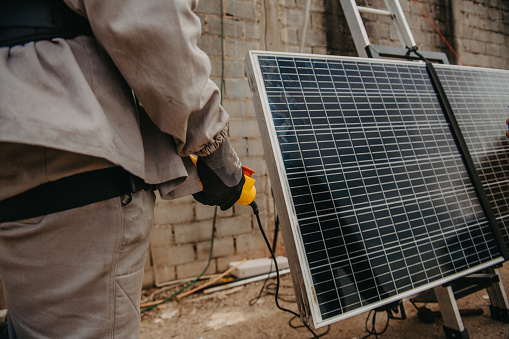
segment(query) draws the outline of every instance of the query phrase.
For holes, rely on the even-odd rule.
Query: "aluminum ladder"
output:
[[[368,53],[367,49],[371,44],[362,18],[361,13],[371,14],[390,17],[395,28],[399,39],[401,43],[402,48],[413,47],[417,45],[412,34],[404,13],[398,0],[384,0],[387,9],[386,10],[360,6],[357,5],[356,0],[340,0],[348,25],[354,41],[357,52],[360,57],[371,57]]]
[[[401,6],[399,0],[384,0],[386,9],[380,9],[369,7],[365,7],[357,5],[356,0],[339,0],[342,7],[359,57],[382,58],[380,57],[415,59],[420,58],[415,54],[410,52],[408,48],[416,48],[417,45],[409,26]],[[371,43],[367,33],[361,13],[371,14],[390,17],[401,44],[401,48],[377,45]],[[419,51],[427,60],[448,64],[449,62],[445,53]]]

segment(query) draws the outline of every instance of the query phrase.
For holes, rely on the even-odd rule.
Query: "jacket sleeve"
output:
[[[200,21],[193,11],[197,5],[197,0],[65,0],[66,4],[79,13],[87,17],[98,41],[107,52],[144,107],[151,119],[160,130],[174,137],[179,155],[186,156],[192,153],[205,156],[213,152],[226,136],[229,116],[220,105],[220,92],[216,85],[209,79],[211,66],[208,56],[197,47],[196,43],[201,34],[201,26]]]

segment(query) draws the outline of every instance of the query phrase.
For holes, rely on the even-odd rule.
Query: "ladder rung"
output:
[[[367,7],[357,6],[357,10],[358,8],[359,12],[364,13],[374,14],[386,16],[392,16],[392,13],[388,11],[379,9],[371,8]]]

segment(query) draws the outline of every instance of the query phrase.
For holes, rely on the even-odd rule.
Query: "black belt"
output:
[[[154,189],[154,185],[147,184],[141,179],[131,174],[120,167],[113,167],[104,169],[82,173],[60,179],[52,182],[46,183],[32,189],[10,198],[0,201],[0,222],[15,221],[39,216],[62,211],[78,207],[147,189]]]
[[[50,40],[54,38],[64,38],[68,39],[81,35],[94,36],[88,20],[73,11],[61,0],[0,0],[0,47],[8,47],[27,43],[33,41],[46,40]]]

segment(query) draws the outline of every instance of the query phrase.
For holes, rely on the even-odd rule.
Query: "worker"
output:
[[[506,137],[509,138],[509,119],[506,120],[506,125],[508,126],[508,130],[506,132]]]
[[[145,1],[123,0],[10,0],[0,2],[0,272],[4,285],[8,308],[8,336],[14,338],[136,338],[139,332],[141,288],[156,190],[164,200],[193,194],[200,203],[219,206],[224,210],[230,208],[240,196],[244,180],[240,162],[228,139],[228,115],[220,105],[220,91],[209,78],[211,65],[207,55],[195,45],[201,33],[200,21],[193,11],[197,5],[197,0],[159,0]],[[189,157],[192,153],[198,156],[197,169]]]

